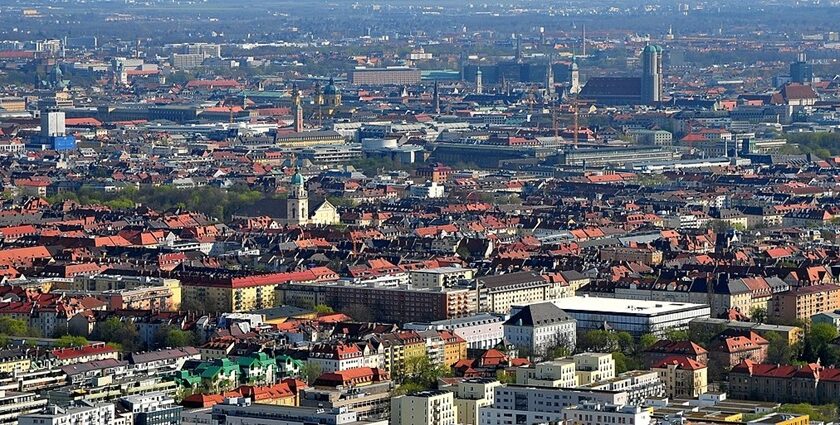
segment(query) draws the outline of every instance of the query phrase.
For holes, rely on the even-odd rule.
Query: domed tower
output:
[[[569,94],[575,95],[579,94],[581,88],[580,85],[579,67],[576,60],[576,57],[572,57],[574,58],[569,66],[569,79],[570,83],[569,88]]]
[[[298,168],[292,177],[287,202],[287,213],[286,218],[288,224],[302,225],[307,223],[309,219],[308,194],[305,185],[305,179]]]
[[[342,104],[341,92],[339,90],[336,86],[332,77],[328,84],[324,89],[324,95],[325,105],[330,115],[334,112],[336,108]]]
[[[642,55],[641,100],[644,104],[656,104],[662,101],[663,85],[663,71],[662,62],[663,50],[661,46],[653,45],[648,44],[643,50]]]

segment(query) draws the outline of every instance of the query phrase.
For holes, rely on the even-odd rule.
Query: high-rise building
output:
[[[61,137],[66,135],[65,124],[65,114],[64,112],[52,109],[42,111],[40,120],[41,128],[41,136],[46,137]]]
[[[813,68],[812,64],[808,63],[805,53],[800,53],[796,62],[791,63],[790,68],[790,74],[791,82],[801,84],[811,84],[813,81]]]
[[[663,84],[662,61],[662,56],[663,50],[661,46],[655,45],[647,45],[642,52],[641,100],[643,104],[654,104],[662,101]]]
[[[172,53],[170,57],[170,62],[173,68],[181,70],[182,69],[189,69],[196,68],[202,65],[203,62],[206,58],[206,56],[202,54],[184,54]]]

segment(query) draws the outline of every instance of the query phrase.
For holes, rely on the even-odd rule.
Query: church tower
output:
[[[555,90],[555,84],[553,68],[553,58],[554,57],[550,56],[547,66],[546,75],[546,80],[545,84],[546,94],[548,99],[553,99]]]
[[[294,113],[294,132],[302,132],[304,128],[303,112],[303,108],[301,100],[301,94],[296,84],[294,84],[292,89],[293,115]]]
[[[476,85],[475,92],[477,94],[482,94],[483,92],[483,83],[482,72],[480,68],[481,67],[479,67],[476,72],[475,87]]]
[[[577,63],[576,58],[572,57],[574,58],[569,66],[569,79],[570,83],[569,88],[569,93],[573,95],[578,95],[581,89],[580,83],[579,68]]]
[[[293,225],[300,225],[307,224],[309,220],[308,195],[305,185],[305,179],[297,168],[292,178],[289,192],[287,200],[287,223]]]
[[[330,78],[328,85],[324,89],[323,93],[325,101],[325,105],[327,109],[329,115],[332,115],[338,107],[342,105],[342,98],[340,90],[336,86],[333,78]]]

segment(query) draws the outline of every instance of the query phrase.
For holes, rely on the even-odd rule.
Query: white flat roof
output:
[[[467,271],[475,271],[475,269],[465,268],[452,266],[450,267],[442,267],[422,269],[411,270],[410,273],[427,273],[432,274],[453,273],[457,273]]]
[[[587,312],[611,314],[628,314],[644,316],[654,316],[682,311],[702,309],[708,309],[709,305],[688,303],[653,301],[616,298],[609,298],[582,296],[576,296],[567,298],[557,299],[552,301],[556,306],[565,311]]]

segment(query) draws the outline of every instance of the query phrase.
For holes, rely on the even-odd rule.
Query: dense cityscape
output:
[[[252,0],[8,0],[0,2],[0,424],[43,425],[797,425],[840,424],[840,0],[516,0],[476,3],[458,0]]]

